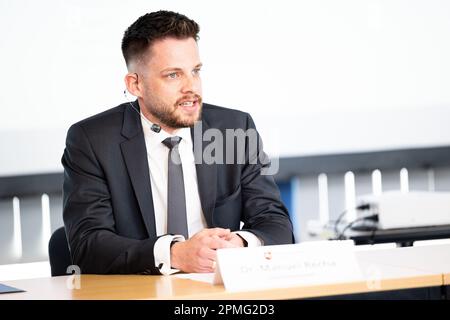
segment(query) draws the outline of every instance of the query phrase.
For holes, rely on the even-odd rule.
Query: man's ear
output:
[[[142,97],[142,94],[139,83],[139,78],[137,73],[127,73],[124,79],[127,90],[134,96],[137,97]]]

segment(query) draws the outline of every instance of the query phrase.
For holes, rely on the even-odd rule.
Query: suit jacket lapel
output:
[[[125,109],[122,133],[128,140],[121,143],[121,149],[125,162],[143,218],[148,234],[156,236],[156,228],[155,223],[153,202],[146,148],[144,136],[139,114],[136,110],[132,110],[131,107]],[[137,101],[133,104],[139,110]]]
[[[212,217],[215,204],[216,196],[217,168],[217,164],[206,164],[203,160],[203,152],[205,148],[210,142],[204,142],[203,140],[204,132],[210,128],[207,122],[202,119],[202,121],[197,123],[195,127],[191,129],[191,134],[193,143],[194,155],[196,166],[198,186],[202,209],[208,227],[214,227]],[[201,130],[197,125],[201,123]]]

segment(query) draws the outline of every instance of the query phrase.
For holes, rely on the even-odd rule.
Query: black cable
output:
[[[335,238],[338,240],[342,240],[346,239],[344,237],[345,231],[353,226],[356,222],[363,221],[367,219],[375,219],[379,216],[376,214],[372,214],[374,215],[364,216],[360,217],[347,224],[340,234]]]
[[[335,236],[337,236],[339,232],[338,227],[339,224],[341,220],[348,211],[348,209],[345,210],[340,214],[335,222],[334,228],[335,234]]]
[[[350,209],[344,209],[346,210],[342,211],[338,218],[337,218],[335,223],[334,224],[334,232],[335,236],[337,236],[339,233],[339,224],[344,216],[348,211]],[[370,204],[363,204],[356,207],[355,206],[355,210],[369,210],[370,208]],[[361,218],[359,218],[350,223],[350,226],[347,223],[347,225],[344,229],[344,231],[340,233],[340,235],[343,235],[344,232],[345,231],[353,225],[356,221],[361,220]],[[337,237],[335,238],[339,240],[342,240]],[[364,219],[367,217],[363,217]]]
[[[344,237],[345,231],[353,226],[356,222],[364,220],[366,218],[360,217],[362,218],[358,218],[351,222],[346,225],[343,229],[340,234],[337,234],[336,239],[338,240],[342,240],[346,239]]]

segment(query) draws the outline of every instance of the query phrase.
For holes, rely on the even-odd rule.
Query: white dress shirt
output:
[[[161,273],[167,275],[180,271],[171,268],[170,255],[170,244],[174,241],[185,241],[183,235],[167,235],[167,203],[168,181],[168,159],[169,149],[161,142],[166,138],[174,136],[178,136],[182,138],[178,147],[182,165],[184,182],[186,197],[186,208],[188,231],[189,237],[204,229],[207,225],[202,211],[198,188],[197,176],[190,128],[185,128],[177,129],[172,135],[163,130],[158,133],[151,130],[152,123],[141,114],[141,119],[147,152],[154,209],[157,236],[161,236],[156,242],[154,248],[155,265],[159,268]],[[253,233],[242,231],[236,232],[246,240],[249,246],[257,246],[261,245],[261,241]]]

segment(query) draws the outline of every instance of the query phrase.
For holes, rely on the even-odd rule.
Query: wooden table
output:
[[[181,279],[174,276],[113,275],[82,275],[80,279],[81,289],[68,289],[67,282],[70,276],[26,280],[8,281],[2,283],[27,291],[22,293],[1,294],[0,299],[150,299],[262,299],[266,300],[283,299],[294,299],[379,291],[441,286],[450,282],[450,267],[446,277],[442,272],[447,266],[447,259],[439,265],[434,264],[442,255],[446,256],[447,247],[429,248],[414,251],[404,247],[385,250],[373,250],[357,251],[356,255],[364,277],[364,281],[352,282],[341,282],[337,279],[336,283],[291,287],[242,292],[228,292],[223,286],[187,279]],[[416,256],[419,252],[423,256]]]
[[[446,273],[448,274],[444,274],[443,279],[444,286],[445,285],[449,285],[450,287],[450,273]]]
[[[364,281],[360,282],[321,285],[287,288],[242,292],[227,292],[222,285],[216,286],[210,284],[187,279],[179,279],[174,277],[129,275],[125,276],[119,275],[108,276],[96,275],[82,275],[81,280],[81,289],[68,289],[66,283],[68,276],[49,278],[14,281],[4,283],[28,291],[23,293],[1,294],[0,299],[43,299],[62,300],[111,299],[214,299],[292,299],[367,292],[436,286],[442,285],[442,277],[438,275],[407,275],[400,278],[386,279],[382,280],[377,284]]]

